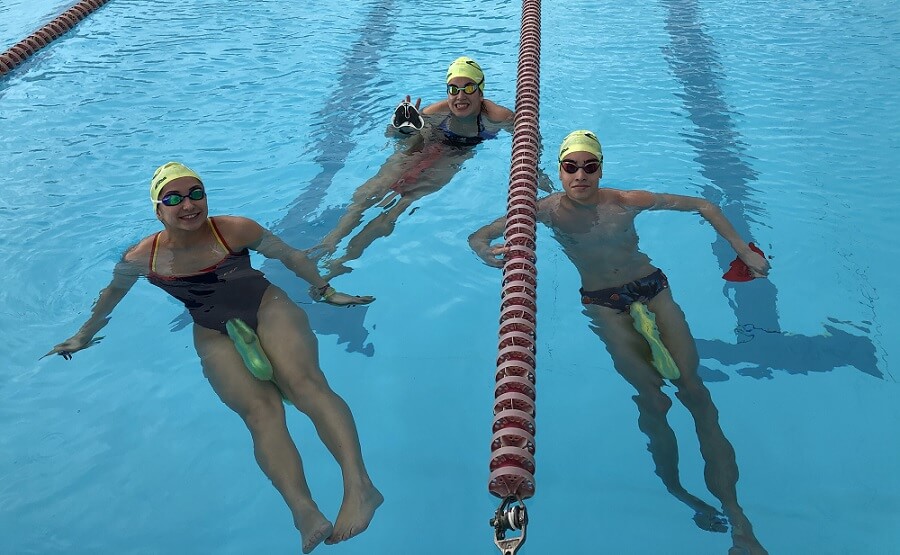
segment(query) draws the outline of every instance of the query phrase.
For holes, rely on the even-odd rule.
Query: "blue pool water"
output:
[[[208,184],[211,212],[247,215],[278,231],[296,247],[312,247],[332,228],[355,189],[374,173],[394,148],[382,132],[396,103],[404,93],[437,101],[448,61],[467,53],[486,68],[488,97],[512,108],[520,19],[519,3],[426,4],[388,0],[319,3],[314,11],[289,2],[246,2],[115,0],[0,81],[0,260],[0,325],[4,363],[0,368],[0,553],[294,553],[300,550],[287,508],[256,466],[244,426],[217,399],[203,378],[180,307],[153,287],[140,282],[114,312],[101,344],[66,361],[39,357],[78,328],[123,250],[158,227],[146,198],[147,179],[158,163],[179,158],[199,170]],[[891,553],[900,550],[898,338],[900,305],[892,283],[898,266],[896,169],[900,153],[900,10],[894,2],[825,0],[796,3],[669,0],[642,4],[544,1],[541,104],[542,166],[553,176],[555,146],[571,128],[594,128],[604,143],[606,185],[702,196],[720,205],[741,232],[772,256],[771,279],[729,286],[720,277],[733,254],[696,215],[654,212],[638,220],[643,249],[666,271],[698,343],[708,385],[739,466],[738,498],[769,553]],[[486,490],[498,307],[498,275],[469,252],[465,236],[504,211],[511,140],[506,134],[483,144],[448,186],[422,199],[336,281],[340,289],[377,296],[371,306],[346,310],[310,303],[302,283],[260,259],[255,260],[307,310],[319,338],[322,368],[355,414],[368,467],[387,500],[367,532],[348,542],[315,551],[340,554],[496,554],[488,521],[498,503]],[[523,553],[726,553],[730,539],[695,527],[690,510],[667,493],[655,472],[627,385],[581,314],[576,273],[544,228],[539,235],[539,329],[537,494],[528,504],[531,520]],[[321,510],[333,517],[340,503],[340,472],[302,414],[288,418]],[[0,49],[7,48],[64,9],[68,2],[12,0],[0,5]],[[677,400],[668,418],[679,440],[681,480],[686,489],[709,503],[693,420]]]

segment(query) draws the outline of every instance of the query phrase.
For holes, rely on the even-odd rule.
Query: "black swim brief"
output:
[[[586,291],[581,287],[582,304],[593,304],[603,306],[624,312],[628,311],[631,304],[637,301],[648,301],[669,287],[667,278],[663,271],[659,269],[647,276],[621,286],[592,291]]]

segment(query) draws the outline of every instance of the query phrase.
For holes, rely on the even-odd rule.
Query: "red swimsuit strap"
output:
[[[214,270],[226,259],[230,256],[236,253],[231,249],[212,217],[207,219],[214,236],[221,246],[225,249],[227,253],[225,257],[209,267],[200,270],[193,275],[210,272]],[[155,234],[151,249],[151,253],[150,274],[163,279],[176,279],[180,276],[169,276],[161,275],[156,272],[156,264],[158,244],[161,231]]]

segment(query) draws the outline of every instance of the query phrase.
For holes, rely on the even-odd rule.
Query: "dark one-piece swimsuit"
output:
[[[656,271],[644,277],[621,286],[591,291],[586,291],[581,287],[582,304],[593,304],[603,306],[624,312],[628,312],[631,304],[637,301],[649,301],[661,292],[669,287],[667,276],[658,268]]]
[[[486,139],[490,139],[496,137],[496,132],[487,131],[482,121],[480,113],[477,117],[478,134],[474,136],[466,136],[460,135],[450,130],[449,126],[450,116],[447,116],[437,127],[443,132],[445,143],[454,146],[474,146]]]
[[[248,248],[236,253],[226,243],[212,218],[207,218],[215,237],[228,254],[218,263],[195,274],[179,276],[167,276],[156,273],[156,261],[159,233],[153,238],[150,269],[147,280],[182,302],[196,324],[227,334],[225,325],[228,319],[239,318],[256,331],[258,324],[258,312],[264,294],[270,283],[261,272],[251,267]]]

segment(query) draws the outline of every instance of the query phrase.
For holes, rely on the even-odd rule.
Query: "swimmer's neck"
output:
[[[564,191],[564,197],[571,204],[573,208],[580,209],[588,209],[592,210],[602,204],[607,204],[611,199],[610,195],[604,195],[604,189],[597,187],[587,195],[580,198],[575,198]]]

